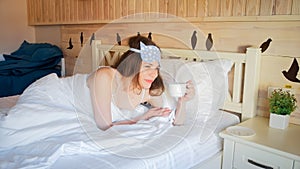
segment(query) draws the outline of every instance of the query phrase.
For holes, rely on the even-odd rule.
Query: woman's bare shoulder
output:
[[[98,70],[94,72],[97,74],[101,74],[102,76],[102,74],[113,75],[116,73],[116,69],[115,69],[111,67],[105,66],[106,67],[101,67],[98,69],[96,69]]]
[[[96,80],[96,81],[100,80],[107,83],[108,82],[112,80],[116,73],[116,69],[109,67],[102,67],[98,69],[96,70],[98,71],[93,72],[88,78],[87,80],[88,84],[89,85]]]

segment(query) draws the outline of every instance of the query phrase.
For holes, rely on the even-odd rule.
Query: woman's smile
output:
[[[150,84],[152,84],[153,80],[149,79],[145,79],[146,82]]]

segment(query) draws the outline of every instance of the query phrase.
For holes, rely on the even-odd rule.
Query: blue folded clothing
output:
[[[6,75],[4,76],[15,75],[22,75],[30,72],[36,70],[54,68],[60,61],[63,56],[63,54],[60,48],[54,45],[47,43],[29,43],[26,41],[24,41],[19,48],[19,49],[9,55],[4,54],[5,61],[0,62],[0,75]]]
[[[18,49],[10,54],[9,55],[3,54],[4,59],[0,63],[0,78],[1,84],[0,93],[0,97],[4,97],[19,94],[21,94],[31,83],[44,76],[51,73],[55,73],[60,76],[61,69],[58,65],[61,60],[63,53],[60,48],[54,45],[47,43],[29,43],[25,40]]]

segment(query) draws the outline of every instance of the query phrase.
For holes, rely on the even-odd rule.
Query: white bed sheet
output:
[[[116,155],[90,154],[85,154],[65,156],[60,157],[52,166],[54,168],[88,168],[99,169],[103,168],[108,169],[126,169],[130,168],[147,169],[162,169],[160,168],[181,169],[190,168],[201,163],[210,158],[221,151],[223,146],[223,140],[218,135],[219,131],[231,125],[236,124],[240,121],[237,116],[222,111],[222,118],[217,121],[220,120],[214,133],[207,138],[205,133],[202,140],[198,138],[186,137],[184,141],[164,154],[156,157],[140,159],[124,157]],[[211,121],[212,124],[216,121]],[[197,134],[190,134],[195,135],[200,136]]]
[[[80,75],[69,78],[59,79],[53,74],[45,77],[30,86],[20,97],[17,104],[10,110],[8,116],[0,120],[0,168],[73,168],[116,168],[189,168],[198,163],[210,157],[221,150],[222,146],[222,142],[217,134],[221,130],[230,125],[238,123],[238,117],[223,112],[215,113],[215,116],[206,121],[196,121],[189,117],[185,126],[173,127],[168,122],[163,119],[155,119],[151,121],[145,121],[132,125],[115,126],[104,132],[97,128],[91,114],[91,107],[89,102],[90,96],[86,93],[85,83],[77,83],[80,82],[85,82],[86,75]],[[79,91],[76,89],[83,89]]]

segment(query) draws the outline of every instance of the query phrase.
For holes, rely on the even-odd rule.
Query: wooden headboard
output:
[[[261,52],[260,48],[247,48],[246,53],[221,52],[215,51],[206,51],[186,49],[161,48],[162,54],[162,58],[167,58],[182,59],[190,61],[201,61],[217,59],[227,59],[232,60],[234,64],[233,69],[233,77],[232,92],[228,94],[223,108],[224,110],[240,114],[242,121],[253,117],[256,115],[257,107],[258,92],[259,82],[260,68],[261,56]],[[101,44],[101,40],[94,40],[92,44],[92,67],[93,71],[97,69],[100,65],[112,65],[115,61],[119,59],[122,54],[130,48],[127,46],[107,45]]]

